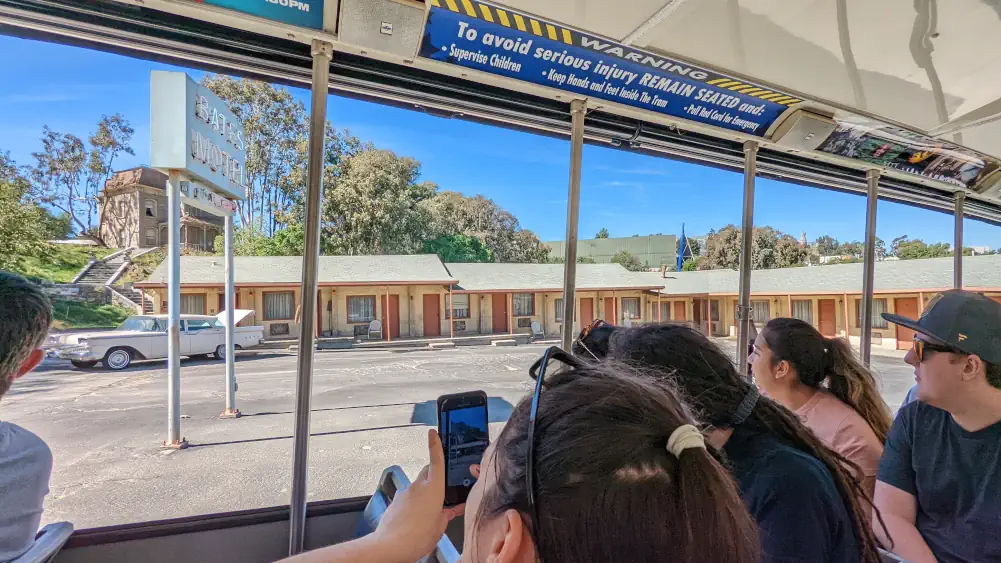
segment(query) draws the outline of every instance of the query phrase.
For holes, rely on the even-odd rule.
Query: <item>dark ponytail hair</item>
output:
[[[512,508],[519,511],[534,539],[539,559],[548,563],[614,563],[622,561],[649,563],[664,561],[665,552],[686,563],[758,563],[761,557],[758,528],[741,500],[734,481],[712,452],[701,448],[686,449],[677,457],[666,449],[668,439],[677,427],[695,422],[674,388],[625,365],[606,362],[547,375],[539,403],[533,444],[536,509],[539,520],[534,522],[525,491],[527,433],[531,396],[519,402],[497,440],[491,464],[497,483],[484,491],[479,517],[492,517]]]
[[[677,384],[698,414],[714,426],[723,429],[732,427],[732,417],[754,385],[738,373],[731,359],[701,333],[688,327],[662,324],[653,324],[630,329],[616,338],[610,356],[615,359],[627,360],[661,368],[660,376]],[[860,468],[845,457],[829,449],[790,411],[765,397],[760,397],[742,425],[756,431],[770,434],[782,442],[822,462],[832,477],[842,501],[853,521],[861,552],[861,563],[880,563],[879,544],[867,517],[872,502],[855,476],[861,473]],[[882,525],[882,519],[876,509],[876,516]]]
[[[826,338],[812,325],[802,320],[790,318],[777,318],[767,322],[762,334],[771,352],[774,365],[786,360],[798,374],[800,382],[817,390],[827,381],[827,388],[833,395],[856,411],[870,426],[881,443],[885,443],[892,421],[888,407],[881,397],[874,377],[870,371],[857,360],[849,344],[841,338]]]

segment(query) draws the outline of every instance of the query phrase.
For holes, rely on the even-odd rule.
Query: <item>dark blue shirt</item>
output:
[[[902,408],[891,428],[878,473],[878,480],[916,496],[917,503],[916,527],[940,563],[976,562],[981,563],[1001,562],[1001,421],[976,432],[966,431],[956,423],[948,412],[921,402],[913,402]]]
[[[769,434],[754,431],[738,426],[723,448],[739,487],[742,499],[759,526],[765,563],[856,563],[861,560],[852,517],[840,497],[833,478],[821,461],[781,442]]]

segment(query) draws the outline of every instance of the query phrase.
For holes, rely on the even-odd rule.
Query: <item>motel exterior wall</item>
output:
[[[862,273],[861,264],[838,265],[753,271],[751,275],[751,303],[768,301],[767,319],[758,318],[756,324],[760,330],[764,320],[793,316],[793,304],[798,301],[809,301],[810,320],[814,326],[829,336],[847,337],[853,345],[859,346],[861,329],[856,310],[861,299]],[[670,301],[672,305],[663,310],[663,320],[676,321],[674,303],[683,302],[687,321],[693,321],[696,303],[705,311],[707,302],[715,302],[719,317],[711,323],[703,323],[699,328],[713,336],[731,337],[736,336],[737,272],[729,270],[691,272],[673,272],[668,280],[658,274],[648,274],[658,279],[664,279],[665,289],[659,292],[662,303]],[[874,300],[885,300],[885,311],[892,314],[920,316],[929,301],[940,292],[952,288],[952,258],[944,258],[876,263]],[[1001,256],[978,256],[964,259],[964,280],[966,290],[977,291],[1001,303]],[[913,334],[876,317],[874,321],[872,346],[885,349],[908,349]],[[821,323],[821,303],[827,300],[834,301],[834,320]],[[654,304],[651,314],[657,310]]]

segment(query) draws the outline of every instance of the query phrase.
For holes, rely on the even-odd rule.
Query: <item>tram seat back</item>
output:
[[[357,536],[361,537],[374,531],[378,525],[396,494],[405,490],[411,482],[401,467],[394,465],[384,470],[375,492],[368,503],[358,524]],[[462,535],[462,530],[454,520],[448,531],[439,541],[435,552],[422,559],[420,563],[459,563],[460,555],[449,536],[455,537],[456,531],[460,539]]]
[[[73,525],[68,522],[58,522],[46,526],[40,531],[29,550],[10,563],[50,563],[69,538],[73,531]]]

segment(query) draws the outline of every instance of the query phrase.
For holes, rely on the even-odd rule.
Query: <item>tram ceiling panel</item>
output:
[[[20,1],[0,0],[0,32],[97,48],[126,54],[259,78],[304,87],[310,82],[310,61],[306,46],[296,41],[265,37],[141,8],[95,2]],[[341,53],[332,61],[330,91],[431,113],[552,135],[568,136],[570,128],[568,104],[417,69],[409,65],[393,64]],[[743,167],[742,142],[691,132],[601,111],[590,111],[585,124],[586,142],[670,157],[740,171]],[[765,142],[759,155],[759,175],[855,193],[865,193],[864,171],[838,164],[837,160],[784,151]],[[953,199],[950,192],[886,173],[881,183],[881,197],[946,212],[952,211]],[[967,205],[967,215],[1001,224],[1001,203],[972,196]]]

